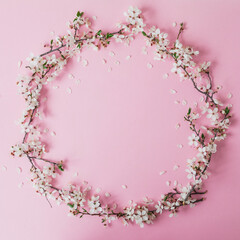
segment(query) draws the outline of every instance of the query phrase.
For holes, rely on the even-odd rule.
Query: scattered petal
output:
[[[131,55],[128,55],[126,58],[126,60],[129,60],[131,57]]]
[[[180,124],[178,122],[175,127],[177,129],[181,128],[180,127]]]
[[[82,82],[81,81],[80,79],[76,79],[75,83],[78,85]]]
[[[173,170],[176,171],[179,167],[179,165],[174,165]]]
[[[118,65],[120,64],[120,61],[116,61],[115,64]]]
[[[152,69],[153,65],[151,63],[147,63],[147,67],[150,69]]]
[[[49,132],[49,130],[50,129],[46,128],[42,131],[45,133]]]
[[[110,51],[109,54],[112,58],[115,54],[113,51]]]
[[[171,181],[166,181],[166,185],[169,186],[171,185]]]
[[[164,74],[163,75],[163,79],[166,79],[170,76],[168,75],[170,74],[166,73]]]
[[[22,61],[20,61],[22,60],[18,61],[18,67],[19,69],[22,65]]]
[[[80,62],[82,58],[83,57],[79,56],[77,58],[77,62]]]
[[[86,191],[90,191],[92,188],[93,187],[89,186],[86,188]]]
[[[101,188],[97,188],[96,191],[96,193],[100,193],[102,189]]]
[[[127,185],[122,185],[123,190],[124,189],[127,189]]]
[[[53,130],[50,134],[52,136],[56,136],[56,134]]]
[[[70,79],[74,79],[74,75],[73,74],[69,74],[68,77]]]
[[[227,98],[230,99],[232,98],[232,93],[228,93]]]
[[[172,94],[176,94],[178,92],[176,90],[172,89],[170,89],[170,93]]]
[[[106,62],[106,59],[103,58],[102,61],[103,64],[106,64],[107,60]]]
[[[53,86],[52,88],[54,89],[58,89],[60,87],[58,86]]]
[[[146,196],[143,198],[143,200],[145,203],[146,204],[153,204],[153,200],[149,198]]]
[[[18,185],[18,189],[19,187],[21,189],[24,185],[23,181],[22,183],[21,181]]]
[[[97,19],[97,16],[94,16],[92,17],[94,21],[95,20]]]
[[[17,168],[17,172],[19,175],[22,171],[22,168],[20,167]]]
[[[172,24],[173,27],[176,27],[177,25],[176,21],[175,23],[174,21]]]
[[[82,64],[85,68],[88,64],[88,61],[85,59],[83,61],[82,59]]]
[[[166,172],[167,171],[162,171],[158,174],[161,176],[165,174]]]
[[[179,100],[175,100],[174,103],[176,104],[180,104],[180,101]]]
[[[73,175],[73,177],[77,177],[78,176],[78,172],[75,172]]]
[[[187,101],[186,100],[182,100],[182,105],[187,105]]]
[[[148,54],[147,49],[148,48],[144,47],[142,49],[142,53],[146,55]]]
[[[4,165],[3,167],[2,165],[2,170],[5,171],[7,171],[7,167]]]
[[[110,193],[106,192],[105,195],[106,197],[110,197],[112,195]]]
[[[202,95],[200,98],[201,103],[202,102],[204,101],[204,97]]]
[[[117,209],[118,205],[115,203],[114,202],[113,207],[114,210]]]
[[[84,185],[87,185],[88,183],[85,179],[83,182]]]
[[[108,69],[108,72],[111,72],[112,70],[112,68],[110,66]]]
[[[176,179],[174,182],[174,186],[177,186],[178,185],[178,181]]]
[[[71,94],[72,93],[72,89],[68,87],[66,90],[68,94]]]
[[[181,149],[183,148],[183,145],[181,144],[177,144],[177,147]]]

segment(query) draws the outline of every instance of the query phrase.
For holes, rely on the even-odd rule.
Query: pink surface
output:
[[[0,170],[0,187],[1,191],[0,208],[0,239],[35,239],[81,240],[106,239],[197,239],[240,239],[239,180],[239,108],[240,97],[239,70],[239,44],[240,40],[239,25],[240,18],[239,14],[240,6],[239,1],[156,1],[126,1],[94,0],[70,1],[24,1],[8,1],[0,3],[1,45],[1,80],[2,86],[0,90],[1,126],[1,137],[0,166],[7,166],[7,171]],[[137,226],[124,227],[120,222],[114,222],[110,228],[104,228],[98,218],[86,217],[81,220],[73,217],[67,217],[67,209],[63,206],[50,208],[45,198],[36,195],[28,180],[29,163],[23,159],[12,159],[9,154],[10,146],[22,138],[19,127],[13,123],[19,118],[25,103],[17,93],[16,75],[24,69],[17,69],[17,62],[26,58],[30,52],[41,53],[43,43],[51,38],[49,34],[53,30],[57,33],[64,33],[66,29],[65,23],[74,17],[77,9],[98,17],[93,29],[115,30],[115,23],[124,20],[123,13],[130,5],[135,5],[142,9],[148,24],[155,24],[170,35],[170,39],[174,39],[178,29],[171,26],[173,22],[185,22],[187,27],[181,40],[186,44],[192,45],[200,51],[200,59],[213,61],[213,70],[214,82],[224,86],[222,93],[225,98],[230,91],[233,95],[234,117],[227,140],[222,143],[211,165],[211,178],[206,182],[208,191],[207,200],[192,209],[183,209],[176,218],[169,219],[167,215],[162,216],[152,225],[141,229]],[[175,105],[173,101],[185,99],[189,102],[199,98],[189,82],[180,83],[171,73],[168,79],[163,79],[162,75],[170,71],[171,63],[154,62],[151,51],[146,56],[140,52],[144,43],[140,37],[129,47],[114,43],[107,49],[97,52],[91,50],[83,52],[82,56],[90,62],[86,69],[74,59],[58,80],[50,84],[47,91],[48,101],[43,125],[56,132],[55,137],[49,135],[47,140],[51,159],[65,159],[68,167],[59,184],[86,180],[95,187],[100,187],[113,195],[110,201],[115,201],[124,206],[130,198],[139,202],[145,195],[155,199],[168,190],[165,181],[176,179],[183,183],[187,182],[184,171],[187,158],[193,156],[194,152],[187,146],[188,126],[182,119],[189,106]],[[172,171],[174,164],[181,165],[178,171]],[[175,89],[179,92],[175,95],[169,94],[170,89]],[[146,67],[148,61],[154,65],[153,70]],[[69,86],[73,91],[71,96],[65,91]],[[23,172],[18,175],[16,167],[22,167]],[[175,126],[178,122],[182,125],[177,132]],[[74,80],[67,77],[70,72],[75,76]],[[159,176],[161,170],[167,170],[167,174]],[[22,189],[17,188],[20,182],[25,182]],[[81,79],[81,84],[75,85],[75,79]],[[102,65],[102,58],[107,59],[107,65]],[[128,190],[122,189],[121,184],[127,184]],[[184,145],[183,150],[176,147],[180,143]],[[116,52],[114,57],[109,56],[110,51]],[[80,174],[77,178],[72,176],[76,171]],[[126,60],[127,55],[133,56],[130,60]],[[113,72],[106,71],[110,65]],[[115,64],[116,60],[120,61],[120,65]],[[52,88],[59,85],[58,89]]]

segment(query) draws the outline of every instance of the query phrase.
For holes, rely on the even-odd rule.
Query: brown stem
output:
[[[184,30],[183,23],[181,23],[180,26],[181,26],[178,33],[177,37],[177,41],[178,40],[183,30]]]
[[[35,157],[31,157],[29,156],[30,159],[39,160],[46,162],[47,162],[54,165],[58,165],[58,163],[50,161],[51,160],[47,160],[42,158]]]

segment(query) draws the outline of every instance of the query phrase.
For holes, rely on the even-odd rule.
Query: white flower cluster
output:
[[[149,46],[151,46],[157,43],[156,46],[154,59],[157,60],[162,60],[166,59],[167,55],[167,52],[166,52],[168,45],[169,47],[170,41],[167,39],[168,35],[169,34],[162,32],[160,32],[160,29],[154,26],[150,28],[148,32],[148,37],[146,41],[146,45]]]
[[[128,32],[129,31],[130,31],[134,34],[136,34],[143,31],[145,26],[146,26],[143,21],[143,19],[141,15],[141,10],[135,7],[130,7],[127,12],[124,13],[124,14],[127,18],[126,17],[127,23],[131,23],[127,25],[126,25],[124,30]]]
[[[18,144],[17,144],[11,147],[11,155],[13,156],[20,157],[28,155],[30,155],[34,157],[41,157],[45,152],[45,147],[40,141],[36,140],[33,140],[26,143]]]
[[[192,68],[196,66],[196,64],[193,60],[193,56],[195,56],[199,54],[199,51],[194,51],[192,47],[183,47],[183,43],[182,45],[179,40],[176,40],[174,48],[169,50],[170,53],[175,57],[176,61],[176,63],[174,63],[174,66],[172,70],[175,73],[180,66],[188,67]]]
[[[84,13],[82,12],[77,12],[77,14],[74,20],[72,21],[74,22],[67,22],[67,26],[71,29],[75,30],[75,29],[77,30],[81,28],[82,27],[90,28],[91,26],[91,21],[88,19],[90,18],[84,17]]]
[[[92,196],[90,200],[88,201],[88,205],[90,209],[90,214],[97,214],[102,212],[103,210],[101,206],[101,204],[99,200],[100,197],[98,196]]]
[[[151,211],[150,212],[147,206],[140,205],[134,204],[131,205],[133,206],[127,207],[124,210],[124,218],[123,220],[125,225],[129,225],[128,224],[129,221],[134,222],[140,226],[140,227],[144,227],[144,224],[152,224],[154,219],[156,218],[155,214]]]
[[[146,25],[144,23],[143,19],[141,15],[141,10],[135,7],[130,7],[127,12],[123,13],[126,17],[126,24],[122,23],[118,23],[117,26],[120,30],[121,28],[121,33],[118,34],[113,36],[115,38],[116,42],[123,42],[128,45],[129,45],[132,40],[134,39],[134,35],[138,34],[139,32],[143,32]]]
[[[50,193],[52,189],[52,185],[51,183],[52,179],[50,173],[50,172],[47,174],[42,171],[38,168],[37,168],[33,170],[32,169],[32,173],[31,180],[33,184],[33,186],[36,190],[36,192],[46,196],[50,195]]]

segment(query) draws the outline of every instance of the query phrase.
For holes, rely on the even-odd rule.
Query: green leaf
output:
[[[84,13],[85,12],[82,12],[78,11],[77,13],[77,17],[82,17]]]
[[[111,38],[113,35],[114,34],[108,33],[107,33],[105,37],[107,39]]]
[[[172,55],[177,59],[179,56],[177,56],[176,52]]]
[[[102,31],[103,30],[99,30],[96,34],[96,35],[100,36],[100,35]]]
[[[47,60],[43,65],[43,68],[46,69],[47,69],[46,64],[47,64]]]
[[[227,107],[223,110],[225,111],[225,115],[228,115],[230,111],[231,110]]]
[[[143,36],[147,36],[146,32],[142,31]]]
[[[74,207],[74,204],[72,204],[68,203],[67,205],[72,208]]]
[[[205,138],[205,136],[202,132],[201,138],[204,140]]]
[[[81,44],[79,43],[78,42],[77,48],[81,49],[79,48],[81,48]]]
[[[53,38],[51,41],[51,46],[53,43]]]
[[[63,163],[57,165],[57,166],[60,171],[64,171],[64,169],[62,164]]]
[[[190,115],[191,111],[191,107],[190,109],[189,107],[187,115]]]
[[[164,199],[164,201],[166,201],[168,197],[167,194]]]

